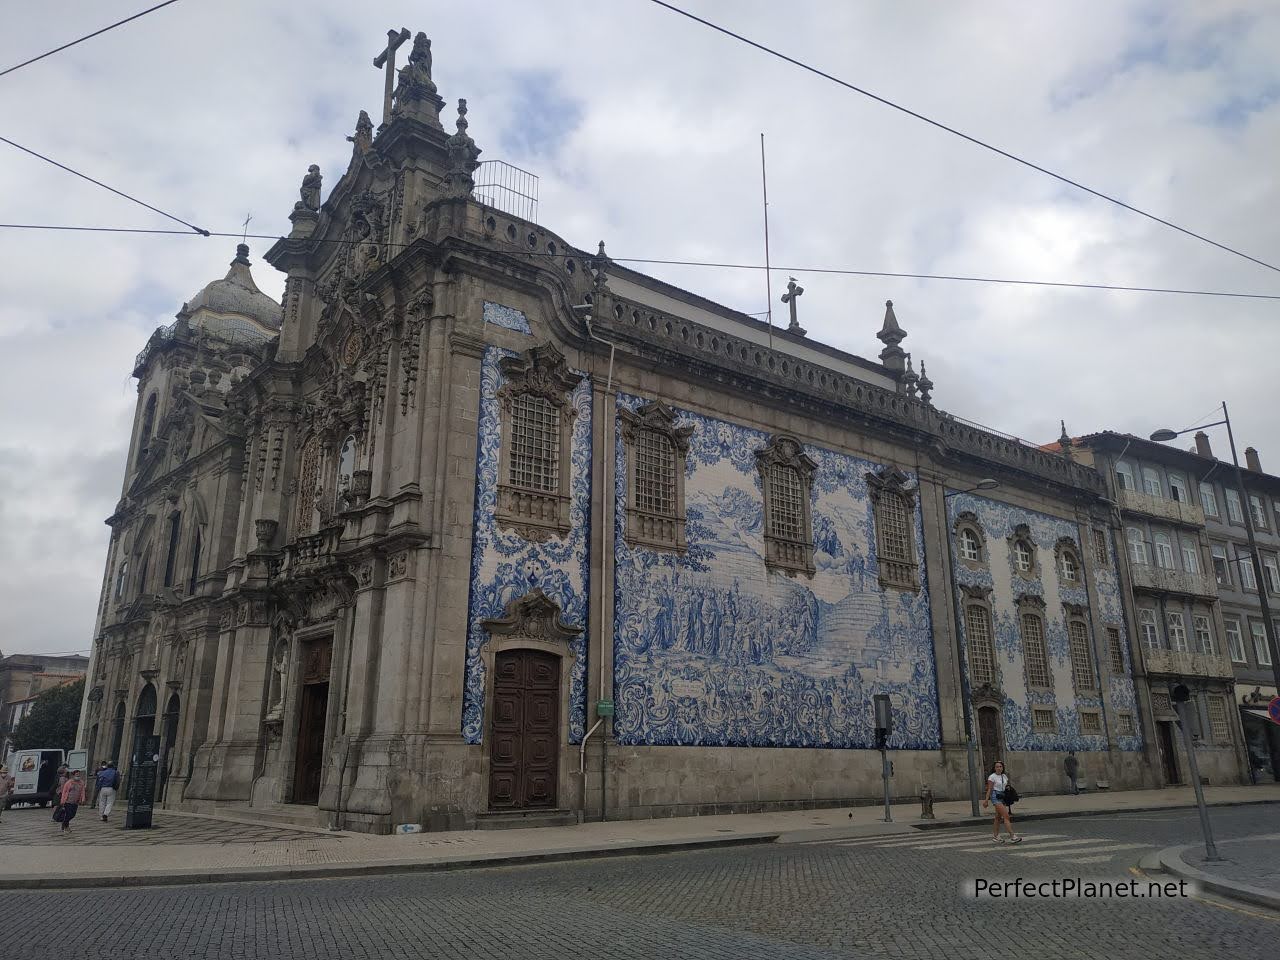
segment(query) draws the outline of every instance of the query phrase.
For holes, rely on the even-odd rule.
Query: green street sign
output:
[[[596,709],[598,717],[609,717],[614,715],[614,702],[611,700],[601,700],[597,702]]]

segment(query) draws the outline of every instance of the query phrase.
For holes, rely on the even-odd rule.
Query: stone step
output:
[[[293,826],[314,829],[328,827],[330,814],[312,805],[284,805],[256,806],[245,803],[214,803],[197,801],[185,803],[175,809],[194,813],[238,819],[284,827]]]
[[[475,829],[486,830],[521,829],[548,826],[565,826],[577,824],[577,815],[575,811],[559,809],[539,809],[526,811],[514,810],[493,811],[477,814]]]

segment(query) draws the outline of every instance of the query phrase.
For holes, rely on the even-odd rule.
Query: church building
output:
[[[894,304],[867,314],[883,348],[874,362],[816,342],[799,325],[801,287],[788,288],[791,324],[783,330],[611,261],[603,245],[582,250],[478,182],[479,156],[462,99],[446,132],[427,37],[416,35],[377,125],[360,113],[348,167],[323,199],[319,168],[307,172],[285,236],[264,257],[287,277],[282,305],[256,288],[246,246],[137,357],[138,402],[123,491],[114,515],[80,739],[95,757],[129,765],[141,736],[160,736],[162,803],[384,833],[403,823],[435,828],[767,810],[873,802],[882,795],[873,697],[890,697],[895,795],[967,798],[971,739],[979,783],[1001,757],[1024,792],[1064,790],[1063,757],[1074,750],[1086,778],[1117,789],[1158,785],[1146,684],[1135,683],[1134,628],[1117,569],[1118,520],[1092,467],[952,417],[936,406],[923,363],[917,375]],[[380,59],[393,72],[400,33]]]

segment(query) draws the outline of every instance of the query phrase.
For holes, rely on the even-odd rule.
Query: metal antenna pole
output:
[[[769,346],[772,350],[772,306],[768,216],[767,183],[765,157],[764,132],[760,134],[761,152],[762,187],[764,215],[764,234],[766,269],[766,283],[767,309],[766,318],[768,325]]]

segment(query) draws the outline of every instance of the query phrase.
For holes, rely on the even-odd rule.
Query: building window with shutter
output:
[[[1068,636],[1074,686],[1077,691],[1095,691],[1098,687],[1089,640],[1087,626],[1084,620],[1077,617],[1073,617],[1068,620]]]
[[[619,413],[627,460],[628,495],[624,536],[629,543],[682,552],[686,549],[684,487],[686,460],[693,426],[677,426],[675,412],[661,400],[642,404],[637,410],[620,409]]]
[[[868,490],[872,500],[876,534],[879,577],[882,588],[915,591],[919,589],[919,576],[916,558],[914,521],[915,503],[915,484],[903,472],[889,466],[876,474],[867,474]]]
[[[768,567],[793,576],[797,574],[811,576],[816,572],[813,556],[811,500],[813,475],[817,465],[805,452],[799,440],[788,436],[773,437],[768,446],[755,452],[764,503],[764,518],[765,560]]]
[[[1122,676],[1125,672],[1121,632],[1117,627],[1107,627],[1108,654],[1112,673]]]
[[[569,397],[582,378],[569,370],[562,354],[551,344],[531,349],[525,354],[505,357],[499,364],[505,381],[499,391],[501,429],[499,481],[495,514],[500,527],[535,541],[568,534],[570,523],[569,473],[574,409]]]

